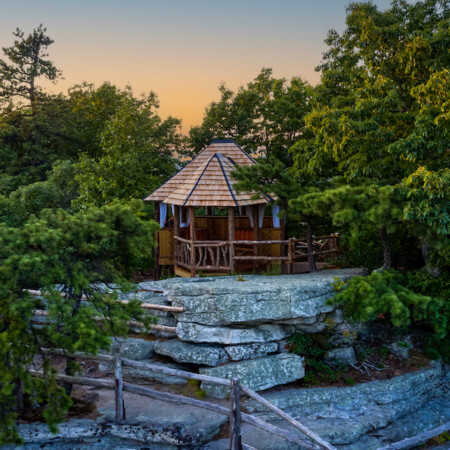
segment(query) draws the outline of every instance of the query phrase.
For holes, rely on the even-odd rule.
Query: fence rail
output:
[[[223,272],[231,271],[235,261],[272,262],[278,261],[287,263],[288,274],[292,272],[292,265],[299,260],[308,257],[308,245],[305,239],[292,238],[285,240],[261,240],[257,241],[247,240],[219,241],[193,241],[176,236],[174,236],[174,260],[175,264],[192,272],[199,270],[211,270]],[[313,241],[313,256],[318,257],[329,255],[337,255],[339,251],[338,248],[338,234],[315,237]],[[256,250],[260,247],[266,245],[279,245],[284,249],[279,256],[258,255]],[[252,246],[254,250],[252,255],[240,254],[231,251],[231,247],[236,250],[239,245]]]
[[[184,311],[184,307],[176,307],[164,305],[152,304],[147,303],[143,303],[139,305],[145,310],[155,310],[180,313]],[[176,333],[176,327],[173,327],[155,324],[150,324],[148,328],[158,331],[166,332],[171,333]],[[48,312],[45,310],[35,310],[34,315],[44,317],[48,316]],[[27,290],[27,292],[34,296],[41,296],[42,294],[40,290]],[[136,321],[129,321],[127,325],[140,327],[142,324]],[[130,302],[126,300],[117,300],[123,304],[127,304]],[[86,296],[82,296],[82,300],[86,300],[88,298]],[[43,325],[46,323],[40,322],[39,324]],[[99,320],[101,318],[96,318]],[[64,294],[61,295],[65,296]]]
[[[230,416],[230,450],[236,450],[247,449],[251,448],[241,443],[241,432],[240,423],[244,422],[270,433],[288,440],[306,449],[315,450],[322,448],[330,450],[336,450],[333,446],[283,411],[240,382],[236,377],[231,380],[194,373],[136,361],[121,357],[117,355],[92,355],[80,352],[70,353],[57,349],[53,350],[43,349],[43,353],[70,357],[83,358],[114,363],[114,380],[89,378],[56,374],[55,379],[63,382],[111,389],[115,390],[115,419],[118,424],[126,418],[126,407],[123,395],[124,391],[154,399],[177,404],[183,404],[209,410],[213,412]],[[230,404],[229,408],[209,402],[166,392],[156,391],[150,388],[123,381],[123,366],[131,367],[180,377],[190,380],[196,380],[218,385],[230,387]],[[242,392],[272,411],[300,431],[303,435],[289,431],[266,422],[255,416],[241,412],[240,403],[240,396]],[[43,377],[43,372],[30,370],[30,374],[39,377]],[[312,442],[304,438],[303,434],[308,437]]]

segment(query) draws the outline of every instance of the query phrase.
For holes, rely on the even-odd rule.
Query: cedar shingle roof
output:
[[[254,160],[232,140],[215,140],[182,169],[152,194],[147,197],[144,201],[160,201],[164,203],[185,206],[214,206],[221,207],[242,206],[265,203],[269,203],[269,199],[252,200],[253,194],[242,192],[238,195],[233,188],[234,182],[230,175],[236,165],[248,165],[255,164]]]

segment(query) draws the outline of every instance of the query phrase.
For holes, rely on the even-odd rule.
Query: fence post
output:
[[[120,421],[124,420],[124,410],[123,387],[122,366],[122,362],[120,356],[116,355],[114,362],[115,368],[114,372],[115,384],[115,413],[116,423],[120,422]]]
[[[230,403],[230,450],[242,450],[241,436],[240,425],[241,421],[240,406],[240,381],[236,378],[231,378]]]

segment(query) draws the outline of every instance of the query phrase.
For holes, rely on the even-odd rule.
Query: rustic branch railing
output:
[[[249,447],[241,443],[241,434],[240,423],[245,422],[265,431],[281,437],[301,446],[306,449],[315,450],[322,448],[329,450],[335,450],[335,448],[289,415],[234,378],[231,380],[208,376],[131,360],[117,355],[92,355],[80,352],[74,353],[67,353],[62,350],[51,350],[43,349],[44,353],[110,362],[114,364],[114,380],[96,379],[86,377],[70,376],[59,374],[55,375],[55,379],[59,381],[102,388],[115,389],[115,419],[118,424],[126,418],[126,410],[123,395],[124,391],[171,403],[188,405],[209,410],[213,412],[230,416],[231,425],[230,436],[230,449],[235,450],[248,449]],[[123,366],[131,367],[199,381],[230,387],[230,409],[205,401],[154,390],[123,381]],[[313,443],[297,434],[278,427],[249,414],[242,413],[240,409],[240,395],[241,391],[281,417],[311,439]],[[39,377],[44,376],[42,371],[29,370],[30,374]]]
[[[189,270],[192,268],[191,251],[192,245],[194,249],[195,259],[194,270],[205,270],[230,271],[230,245],[229,241],[198,241],[194,242],[175,236],[174,260],[177,265]]]
[[[262,245],[278,245],[287,247],[287,251],[280,253],[288,256],[271,256],[252,254],[235,254],[232,259],[234,261],[257,261],[268,262],[283,261],[287,263],[288,273],[292,272],[292,264],[300,260],[308,257],[307,248],[307,243],[305,239],[291,238],[287,240],[260,240],[256,241],[248,240],[218,241],[192,241],[175,236],[175,245],[174,256],[175,264],[192,271],[192,269],[201,270],[230,271],[232,265],[230,257],[230,247],[232,246],[237,251],[236,246],[253,246],[253,248]],[[318,257],[329,255],[338,255],[338,234],[332,235],[315,237],[313,244],[313,256]],[[194,264],[192,264],[192,255],[195,255],[195,259]],[[193,246],[194,252],[191,251]]]

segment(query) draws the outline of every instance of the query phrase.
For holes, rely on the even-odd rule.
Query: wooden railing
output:
[[[195,270],[207,270],[230,271],[230,243],[227,241],[198,241],[192,242],[175,235],[174,258],[176,264],[186,269],[191,269],[191,249],[193,245],[195,253]]]
[[[175,264],[193,272],[199,270],[230,271],[234,265],[230,262],[240,261],[271,262],[282,261],[288,264],[288,273],[292,272],[292,264],[308,257],[308,246],[305,239],[291,238],[287,240],[262,240],[258,241],[248,240],[220,241],[192,241],[175,236],[174,257]],[[338,252],[338,234],[315,237],[313,243],[313,257],[337,256]],[[259,255],[257,249],[267,245],[280,245],[281,256]],[[248,246],[249,250],[254,249],[251,255],[239,253],[238,246]],[[230,250],[232,246],[234,256],[230,258]],[[195,259],[192,261],[193,255]]]
[[[89,359],[100,361],[114,363],[114,380],[56,374],[55,379],[62,382],[103,388],[114,389],[115,393],[115,419],[118,424],[126,418],[126,407],[123,394],[124,391],[154,399],[177,404],[182,404],[206,409],[216,413],[228,415],[230,419],[230,449],[235,450],[251,448],[241,443],[241,436],[240,423],[245,422],[260,429],[288,440],[307,449],[316,450],[323,448],[330,450],[336,450],[333,446],[288,414],[280,409],[240,382],[238,378],[228,379],[218,378],[136,361],[121,357],[101,354],[93,355],[80,352],[69,354],[62,350],[49,350],[43,349],[43,353],[69,357]],[[230,388],[230,407],[228,408],[209,402],[166,392],[156,391],[152,389],[123,381],[123,366],[180,377],[185,379],[201,381],[211,384],[226,386]],[[302,435],[280,428],[252,415],[241,412],[240,403],[241,392],[245,394],[279,416],[313,441],[306,440]],[[44,376],[42,371],[29,370],[31,375],[39,377]]]
[[[166,305],[162,305],[146,303],[141,303],[140,306],[142,308],[149,311],[153,310],[164,311],[175,313],[180,313],[184,311],[184,307],[175,307]],[[150,324],[148,327],[153,330],[172,333],[176,334],[176,327],[172,327],[161,325],[154,324]],[[44,317],[48,316],[48,311],[44,310],[36,310],[34,311],[34,315]],[[37,296],[41,296],[42,294],[40,290],[32,290],[28,289],[27,291],[30,295]],[[128,321],[128,325],[133,326],[141,327],[143,324],[139,322],[135,321]],[[117,300],[123,304],[127,304],[130,302],[126,300]],[[40,321],[39,324],[42,325],[48,325],[48,323]],[[83,295],[81,300],[87,300],[87,297]],[[94,319],[101,321],[100,316]],[[62,293],[61,294],[64,298],[66,295]]]

